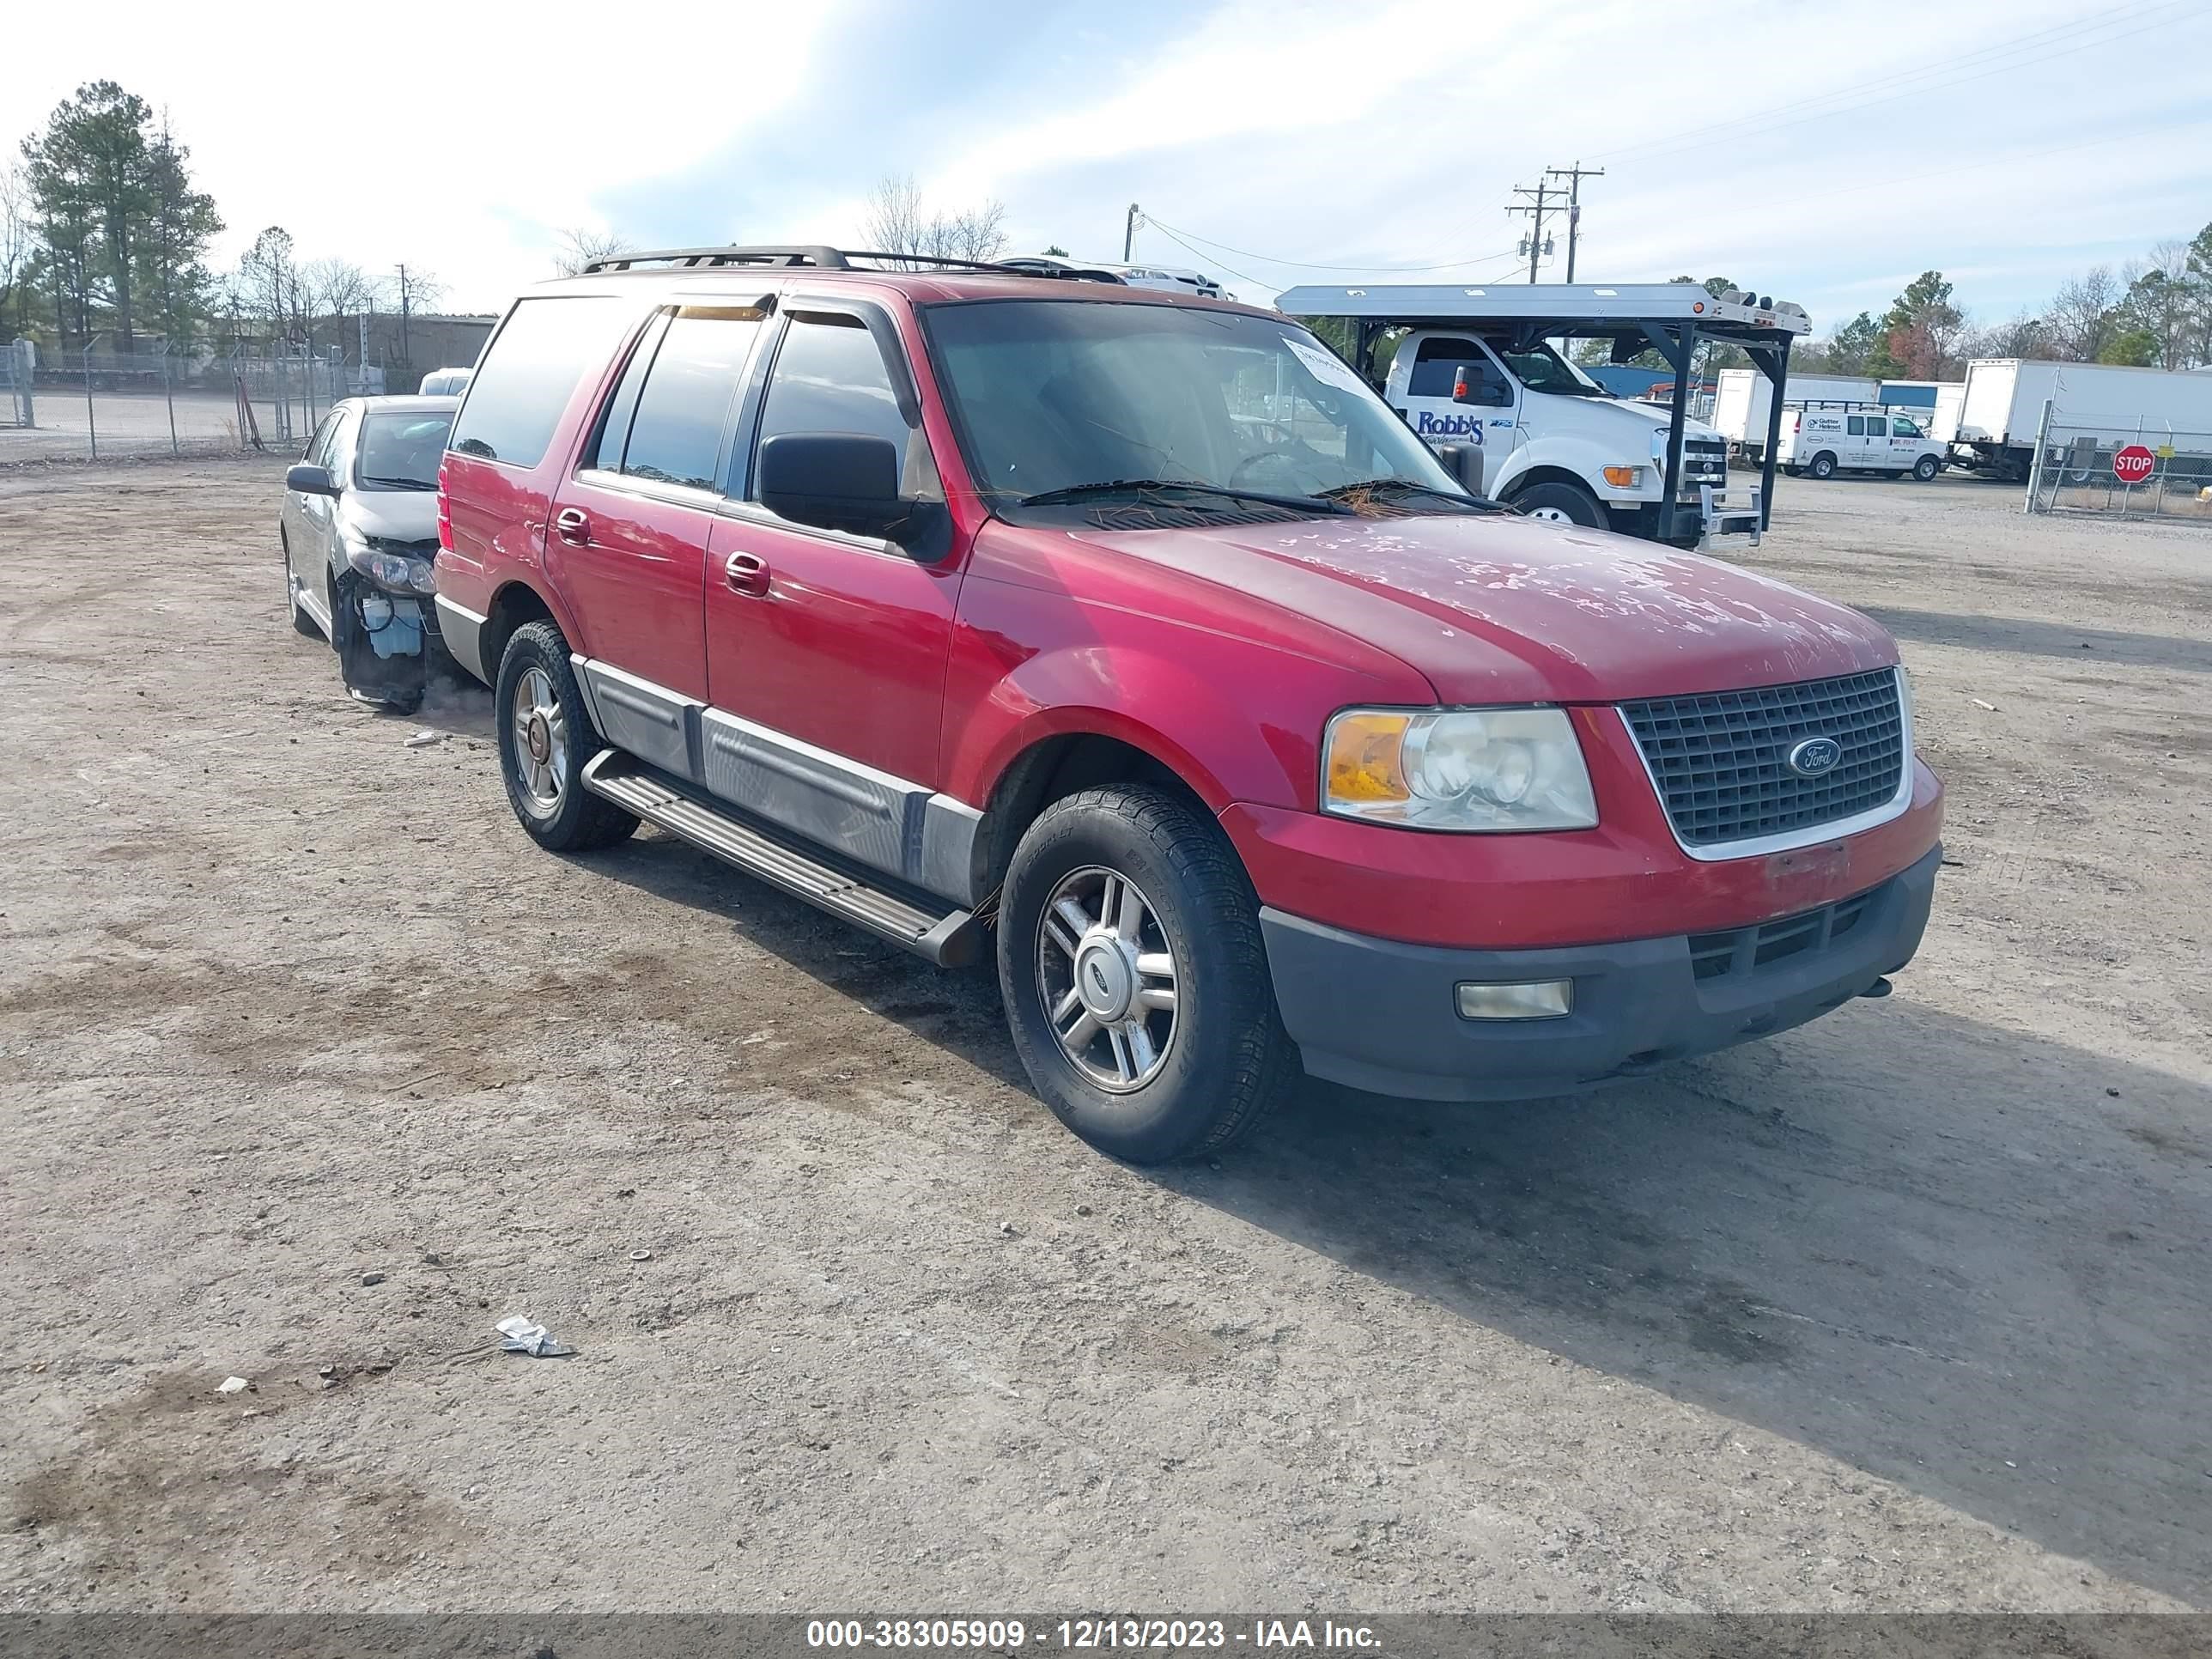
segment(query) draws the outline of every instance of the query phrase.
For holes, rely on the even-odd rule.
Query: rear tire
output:
[[[1015,1048],[1039,1096],[1069,1129],[1103,1152],[1136,1163],[1159,1163],[1224,1147],[1248,1133],[1291,1088],[1302,1068],[1276,1009],[1253,890],[1218,827],[1176,794],[1152,786],[1115,785],[1083,791],[1053,804],[1031,825],[1015,850],[1004,889],[998,937],[999,976]]]
[[[1526,516],[1558,522],[1570,522],[1584,527],[1602,528],[1605,523],[1603,509],[1590,494],[1573,485],[1553,481],[1534,484],[1516,494],[1509,504]]]
[[[586,789],[581,781],[582,767],[605,744],[593,726],[570,664],[569,647],[557,627],[547,620],[519,628],[507,642],[498,669],[494,711],[503,781],[519,822],[538,843],[556,853],[599,849],[627,839],[637,829],[638,819]]]
[[[1934,481],[1941,471],[1941,462],[1936,456],[1928,455],[1917,459],[1911,470],[1912,477],[1920,482],[1926,483]]]
[[[1808,469],[1814,478],[1822,480],[1832,477],[1838,470],[1837,458],[1831,453],[1822,452],[1813,458]]]

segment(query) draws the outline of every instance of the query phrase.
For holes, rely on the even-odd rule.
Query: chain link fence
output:
[[[0,466],[11,462],[235,452],[296,453],[333,401],[383,392],[383,369],[345,363],[337,349],[282,356],[218,355],[187,350],[122,353],[100,346],[63,353],[44,352],[21,340],[0,346]]]
[[[2063,513],[2198,520],[2212,525],[2212,432],[2181,432],[2161,427],[2075,424],[2057,410],[2046,410],[2031,465],[2025,507],[2028,513]]]

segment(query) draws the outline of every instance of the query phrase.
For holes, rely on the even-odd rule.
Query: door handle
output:
[[[741,552],[730,555],[725,565],[726,584],[736,592],[750,596],[767,596],[770,587],[770,574],[766,561],[756,555]]]
[[[573,507],[560,510],[554,520],[555,532],[563,542],[581,546],[588,541],[590,525],[587,514],[580,509]]]

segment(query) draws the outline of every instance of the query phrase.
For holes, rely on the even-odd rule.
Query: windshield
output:
[[[358,449],[356,481],[362,488],[434,489],[453,416],[451,410],[410,412],[395,411],[373,412],[367,416]]]
[[[1342,512],[1323,495],[1360,484],[1403,485],[1398,495],[1432,490],[1450,499],[1406,510],[1448,510],[1470,501],[1425,447],[1341,360],[1297,325],[1232,312],[1076,301],[1000,301],[935,306],[924,313],[935,365],[963,435],[973,475],[996,509],[1060,510],[1112,490],[1182,486],[1176,502],[1199,511]],[[1038,501],[1065,491],[1076,501]]]
[[[1496,341],[1492,344],[1518,380],[1529,390],[1556,394],[1604,398],[1611,395],[1565,359],[1547,342],[1538,341],[1525,349],[1512,349]]]

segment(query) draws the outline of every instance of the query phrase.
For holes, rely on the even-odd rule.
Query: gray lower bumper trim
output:
[[[1698,981],[1686,935],[1557,949],[1485,951],[1410,945],[1352,933],[1266,908],[1260,913],[1278,1004],[1310,1073],[1377,1093],[1440,1100],[1519,1099],[1563,1094],[1801,1024],[1852,999],[1911,960],[1926,928],[1941,848],[1875,889],[1851,930],[1826,945],[1749,971]],[[1459,982],[1561,979],[1574,981],[1573,1012],[1563,1018],[1513,1022],[1469,1021],[1457,1016],[1453,988]]]

